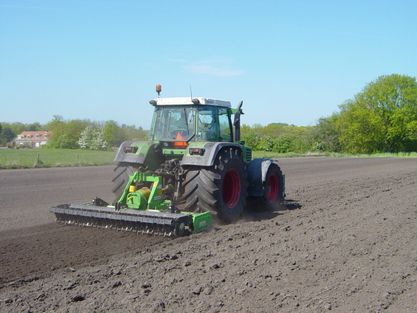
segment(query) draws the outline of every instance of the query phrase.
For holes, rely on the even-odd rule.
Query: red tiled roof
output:
[[[30,142],[34,143],[38,143],[47,142],[50,133],[47,131],[23,131],[22,133],[18,135],[16,139],[15,138],[16,143],[23,144]]]
[[[40,135],[44,136],[48,135],[48,131],[24,131],[19,135],[24,136],[33,136]]]

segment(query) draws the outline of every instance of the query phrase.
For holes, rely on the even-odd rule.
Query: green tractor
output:
[[[285,179],[276,161],[269,159],[252,159],[252,152],[240,138],[240,117],[242,113],[242,101],[236,109],[231,108],[230,102],[204,98],[158,98],[149,102],[155,109],[148,141],[127,141],[121,144],[116,155],[113,183],[114,202],[110,204],[98,198],[91,203],[59,205],[51,209],[58,221],[68,224],[112,228],[171,236],[178,236],[205,231],[216,220],[222,223],[232,223],[240,218],[249,198],[254,198],[258,207],[277,207],[285,198]]]

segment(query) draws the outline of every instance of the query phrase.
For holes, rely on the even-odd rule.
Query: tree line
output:
[[[244,125],[242,126],[241,131],[242,138],[245,142],[246,145],[257,151],[268,151],[280,153],[295,152],[300,153],[304,153],[312,150],[313,143],[312,132],[313,127],[291,125],[280,123],[272,123],[265,126],[256,124],[252,126]]]
[[[242,129],[242,137],[250,147],[255,150],[281,152],[296,152],[319,151],[361,153],[392,152],[408,152],[417,151],[417,83],[415,77],[396,74],[381,76],[374,81],[366,85],[363,90],[339,106],[339,111],[327,117],[320,118],[315,126],[306,127],[283,124],[270,124],[266,126],[255,125],[251,127],[245,125]]]
[[[137,139],[142,140],[146,138],[147,132],[140,127],[132,125],[119,124],[114,121],[96,122],[88,120],[75,119],[69,120],[65,120],[60,116],[54,116],[53,119],[44,125],[37,123],[28,124],[20,123],[0,123],[0,146],[12,142],[15,137],[24,131],[31,131],[48,130],[50,134],[46,148],[65,148],[69,149],[80,148],[99,150],[104,150],[119,146],[123,141],[128,140]]]
[[[272,123],[265,126],[259,125],[242,125],[242,138],[248,146],[257,151],[270,151],[280,153],[294,152],[303,153],[311,151],[328,152],[366,153],[385,152],[406,152],[417,151],[417,83],[415,77],[396,74],[382,76],[365,86],[363,90],[339,106],[339,111],[327,117],[320,118],[315,126],[299,126],[280,123]],[[106,149],[117,146],[125,140],[134,139],[146,139],[147,132],[140,127],[121,125],[114,121],[107,121],[103,123],[94,122],[87,120],[64,120],[61,116],[56,116],[44,126],[38,123],[27,124],[19,123],[0,123],[0,146],[11,141],[24,130],[48,130],[52,132],[47,146],[53,148],[71,148]]]

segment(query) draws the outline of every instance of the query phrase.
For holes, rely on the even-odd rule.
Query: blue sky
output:
[[[337,111],[339,105],[361,90],[365,84],[384,74],[398,73],[417,76],[417,1],[162,1],[120,1],[112,0],[92,1],[0,0],[0,121],[47,122],[54,114],[62,115],[65,119],[84,118],[101,121],[111,119],[123,123],[149,127],[152,108],[147,101],[155,96],[154,85],[161,82],[164,96],[188,96],[191,84],[194,95],[230,100],[235,106],[240,99],[244,100],[244,122],[249,124],[279,122],[301,125],[313,125],[321,117]]]

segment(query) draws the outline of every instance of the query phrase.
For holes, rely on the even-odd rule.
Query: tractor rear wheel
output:
[[[134,167],[127,163],[120,162],[117,165],[113,170],[112,189],[112,190],[114,197],[114,204],[119,200],[129,179],[129,176],[133,174],[135,170]]]
[[[182,209],[185,211],[195,211],[199,212],[210,211],[217,220],[226,223],[230,223],[236,221],[241,215],[246,204],[247,192],[247,182],[245,166],[239,149],[227,148],[219,152],[213,166],[209,168],[189,168],[183,186],[184,189],[182,197],[183,203]]]

